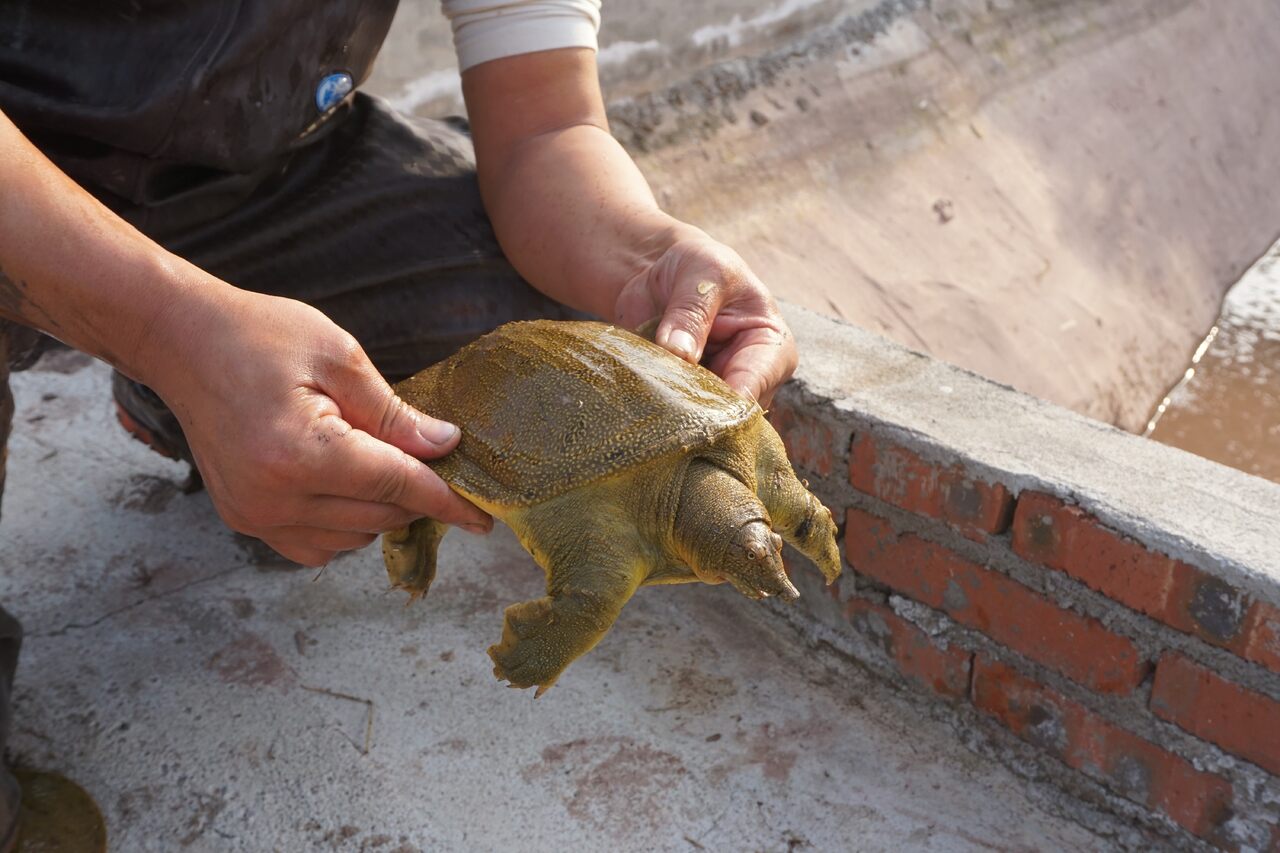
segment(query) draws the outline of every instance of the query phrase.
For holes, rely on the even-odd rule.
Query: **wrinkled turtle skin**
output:
[[[740,397],[713,373],[684,361],[635,334],[601,323],[540,320],[507,324],[395,387],[405,402],[460,426],[463,438],[452,454],[429,464],[457,492],[511,527],[547,576],[547,595],[507,607],[501,641],[488,649],[496,676],[516,687],[538,686],[538,696],[552,685],[569,664],[598,644],[638,586],[649,584],[726,581],[751,598],[799,596],[781,565],[784,539],[815,562],[830,584],[842,571],[832,515],[795,476],[782,443],[757,404]],[[447,526],[426,518],[383,536],[383,554],[391,582],[416,598],[425,594],[436,573],[436,553]]]

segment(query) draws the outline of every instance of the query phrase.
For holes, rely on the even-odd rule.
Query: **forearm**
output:
[[[627,282],[653,264],[677,239],[701,233],[661,211],[639,169],[608,131],[591,51],[567,50],[513,57],[471,68],[463,77],[476,145],[480,185],[486,207],[505,253],[520,273],[543,292],[568,305],[614,321],[617,296]]]
[[[660,210],[645,180],[628,155],[606,130],[587,123],[542,134],[526,142],[506,161],[503,172],[484,176],[485,201],[504,251],[520,273],[543,292],[564,303],[612,321],[619,292],[633,278],[650,267],[677,239],[697,231]]]
[[[100,357],[127,373],[148,382],[156,365],[173,360],[162,355],[183,323],[179,314],[198,301],[216,298],[221,292],[235,290],[171,254],[127,224],[67,177],[35,148],[7,118],[0,114],[0,316],[44,331],[72,346]]]

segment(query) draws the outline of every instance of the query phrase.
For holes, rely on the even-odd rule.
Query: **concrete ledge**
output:
[[[1109,427],[802,309],[787,309],[804,357],[797,379],[781,393],[771,417],[821,497],[845,520],[844,549],[853,571],[829,597],[801,570],[802,610],[791,618],[881,673],[939,698],[960,730],[1024,768],[1030,744],[1035,771],[1179,845],[1266,849],[1280,814],[1280,486]]]

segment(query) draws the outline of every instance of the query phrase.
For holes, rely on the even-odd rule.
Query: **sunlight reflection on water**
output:
[[[1161,404],[1146,431],[1153,438],[1280,483],[1280,242],[1255,264],[1227,294],[1220,319],[1197,352],[1185,376]]]

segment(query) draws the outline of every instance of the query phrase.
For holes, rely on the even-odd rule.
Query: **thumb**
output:
[[[659,345],[680,357],[693,363],[700,362],[713,323],[723,303],[724,286],[709,280],[692,280],[677,284],[659,322],[654,341]]]
[[[421,412],[399,398],[394,391],[369,362],[360,370],[345,383],[335,398],[344,419],[354,427],[417,458],[428,459],[441,457],[454,449],[460,438],[460,431],[456,425],[430,416]]]

